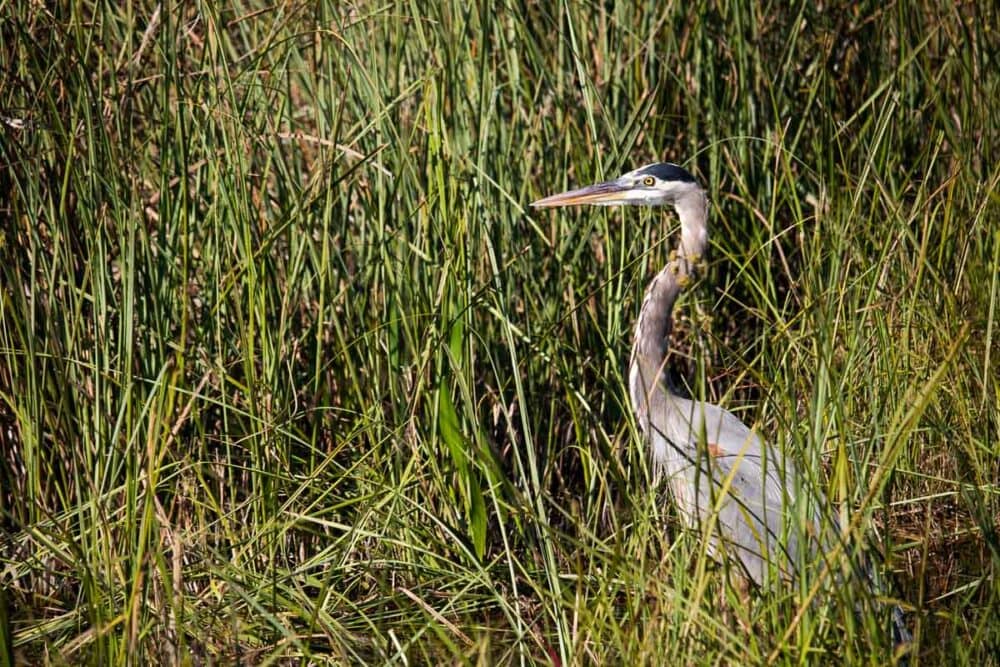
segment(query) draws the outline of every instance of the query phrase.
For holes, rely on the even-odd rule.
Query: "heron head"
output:
[[[629,172],[615,179],[543,198],[536,201],[530,205],[536,208],[549,208],[576,205],[633,205],[658,206],[677,203],[688,195],[702,192],[702,188],[688,171],[672,163],[653,163]]]

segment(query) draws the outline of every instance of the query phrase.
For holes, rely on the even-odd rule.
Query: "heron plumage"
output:
[[[778,580],[795,578],[802,557],[815,554],[822,541],[821,519],[824,500],[818,490],[809,490],[793,462],[732,414],[717,405],[685,398],[672,391],[665,375],[674,303],[701,261],[708,245],[708,209],[706,193],[691,173],[672,163],[653,163],[629,172],[619,178],[540,199],[531,205],[541,208],[575,205],[672,205],[681,223],[680,242],[664,268],[655,275],[647,287],[635,328],[629,367],[629,395],[637,423],[650,450],[656,472],[666,477],[682,519],[690,526],[708,527],[706,549],[717,559],[739,565],[744,574],[758,585],[767,585],[775,572]],[[892,610],[894,640],[904,642],[910,637],[898,606]]]

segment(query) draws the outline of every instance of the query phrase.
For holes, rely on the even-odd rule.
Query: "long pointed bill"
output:
[[[629,203],[626,193],[631,189],[621,185],[616,181],[609,181],[546,197],[531,203],[533,208],[550,208],[577,205],[612,205]]]

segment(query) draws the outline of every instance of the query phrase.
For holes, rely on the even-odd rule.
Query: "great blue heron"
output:
[[[670,163],[654,163],[632,171],[616,179],[540,199],[531,205],[538,208],[584,205],[633,205],[656,206],[672,204],[681,223],[680,244],[665,266],[648,285],[636,324],[629,368],[629,392],[633,411],[650,449],[656,471],[666,475],[682,518],[693,527],[709,523],[707,550],[718,559],[735,563],[756,585],[766,584],[774,573],[781,579],[793,579],[801,562],[815,552],[819,544],[822,497],[817,492],[802,494],[808,488],[792,462],[728,411],[709,403],[687,399],[672,391],[665,372],[672,323],[671,312],[679,291],[689,283],[708,245],[706,193],[689,171]],[[893,609],[894,635],[900,642],[909,640],[900,610]],[[807,523],[799,531],[788,525],[790,511]],[[805,554],[798,536],[807,535]]]

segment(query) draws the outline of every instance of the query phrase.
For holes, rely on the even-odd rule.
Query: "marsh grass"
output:
[[[784,448],[828,497],[831,522],[849,532],[825,566],[837,572],[873,542],[888,595],[903,603],[916,639],[913,663],[995,664],[1000,646],[998,566],[1000,387],[997,382],[1000,235],[999,16],[985,3],[917,3],[778,6],[729,2],[581,5],[433,3],[153,4],[7,4],[0,32],[1,297],[0,328],[0,650],[0,663],[103,664],[481,663],[630,664],[884,663],[892,656],[884,619],[861,586],[835,586],[818,570],[795,587],[743,597],[674,516],[663,487],[655,487],[627,405],[624,378],[630,331],[646,279],[667,256],[674,224],[658,212],[610,210],[538,214],[526,208],[532,199],[656,159],[682,162],[709,184],[714,241],[707,276],[678,304],[673,372],[693,395],[724,404]]]

